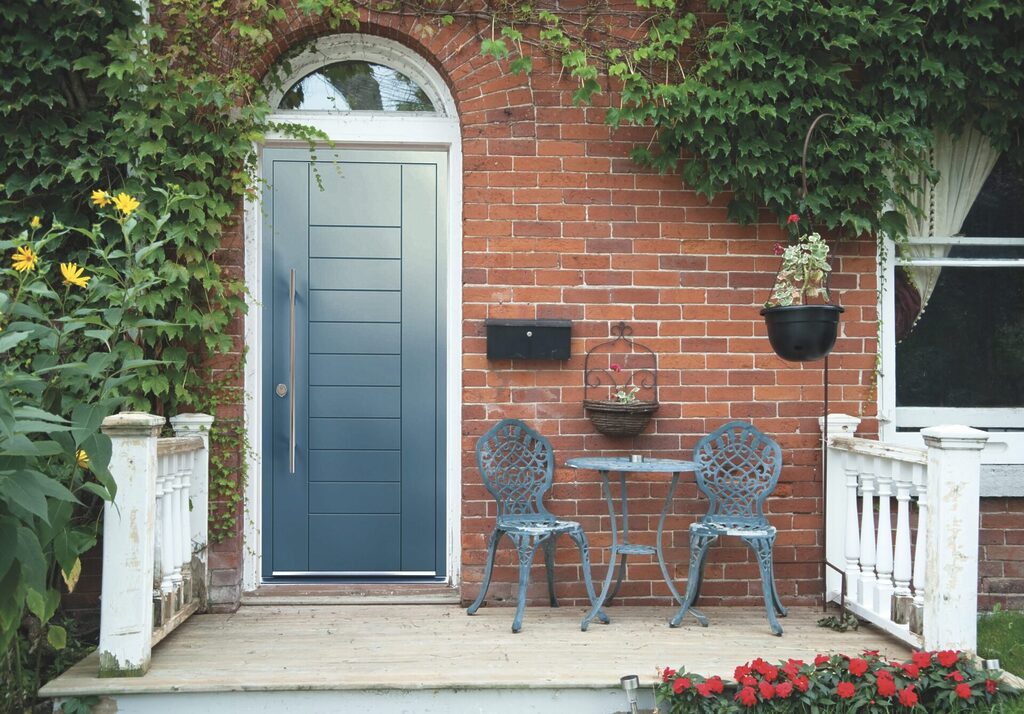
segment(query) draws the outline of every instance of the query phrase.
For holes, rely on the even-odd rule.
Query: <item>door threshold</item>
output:
[[[356,583],[278,583],[261,585],[254,591],[243,593],[240,603],[245,606],[319,605],[423,605],[460,604],[459,590],[443,583],[378,584]]]

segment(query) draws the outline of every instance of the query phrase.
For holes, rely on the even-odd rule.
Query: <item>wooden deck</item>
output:
[[[527,607],[522,633],[511,634],[512,608],[484,608],[471,618],[458,605],[421,605],[276,605],[244,607],[232,615],[196,615],[154,649],[150,672],[141,678],[98,679],[96,655],[91,655],[45,688],[45,696],[117,695],[122,694],[373,690],[530,689],[618,689],[620,676],[637,673],[645,686],[654,683],[658,666],[684,666],[691,671],[731,678],[735,666],[758,656],[774,661],[790,657],[810,659],[818,652],[856,653],[875,648],[890,658],[910,656],[904,645],[871,628],[840,634],[816,625],[819,609],[794,609],[784,621],[785,636],[772,636],[760,609],[718,608],[706,610],[712,625],[702,629],[689,617],[681,629],[669,629],[670,608],[609,607],[610,626],[594,622],[587,633],[579,630],[582,608]]]

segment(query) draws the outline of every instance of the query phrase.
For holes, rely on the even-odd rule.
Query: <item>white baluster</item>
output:
[[[862,495],[861,524],[860,539],[861,544],[860,553],[861,578],[860,585],[859,602],[866,607],[873,610],[876,602],[876,586],[877,580],[874,569],[876,560],[874,512],[875,475],[873,471],[874,466],[873,459],[866,457],[861,460],[860,484]]]
[[[152,575],[153,583],[153,598],[159,613],[154,615],[154,625],[158,626],[163,624],[166,614],[163,595],[163,570],[165,561],[163,557],[163,543],[167,535],[164,528],[162,516],[163,512],[163,502],[165,497],[164,488],[164,481],[161,470],[162,459],[158,456],[157,465],[157,472],[155,480],[154,560],[154,566]]]
[[[179,455],[178,464],[181,484],[180,515],[181,530],[178,538],[179,552],[183,582],[182,600],[183,604],[191,601],[191,546],[189,506],[191,502],[189,498],[192,469],[195,452],[190,451]]]
[[[160,513],[159,518],[162,531],[161,544],[161,591],[168,599],[174,588],[173,575],[174,550],[173,545],[174,534],[172,525],[173,521],[172,514],[173,488],[167,455],[159,457],[158,465],[158,479],[162,484],[163,497],[160,502]]]
[[[895,588],[893,593],[898,597],[905,597],[911,595],[910,582],[912,575],[911,552],[911,534],[909,518],[909,503],[912,485],[912,470],[914,465],[903,462],[898,462],[894,473],[897,502],[897,519],[893,575]]]
[[[892,580],[893,568],[893,554],[890,499],[892,492],[892,469],[895,463],[892,459],[873,458],[877,478],[877,487],[879,506],[879,511],[876,551],[876,567],[877,575],[875,611],[887,619],[891,616],[892,596],[894,588]]]
[[[843,463],[847,488],[846,511],[845,555],[846,561],[846,598],[855,601],[859,599],[860,568],[860,557],[859,523],[857,508],[857,495],[859,476],[859,456],[849,452],[843,452]]]
[[[927,471],[923,466],[915,465],[914,470],[914,482],[916,487],[918,511],[917,524],[917,531],[914,550],[913,575],[914,604],[915,608],[923,608],[926,565],[927,559],[925,555],[927,537],[926,532],[928,517],[928,502]]]
[[[171,541],[171,555],[173,567],[173,571],[171,576],[174,588],[173,604],[173,610],[177,611],[181,605],[181,595],[183,578],[181,573],[180,544],[184,532],[181,514],[181,474],[177,465],[181,457],[180,454],[174,454],[169,458],[170,470],[170,481],[173,491],[171,501],[171,526],[173,535]]]

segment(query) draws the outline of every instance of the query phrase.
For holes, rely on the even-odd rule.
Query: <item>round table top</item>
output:
[[[697,471],[698,467],[695,462],[683,460],[650,458],[645,457],[643,461],[631,461],[629,457],[578,457],[567,460],[566,465],[571,468],[604,471],[633,472],[648,473]]]

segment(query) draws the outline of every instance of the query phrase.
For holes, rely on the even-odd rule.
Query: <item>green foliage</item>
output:
[[[65,625],[50,623],[60,605],[61,591],[73,591],[82,573],[81,556],[97,542],[99,507],[114,496],[117,486],[110,472],[111,443],[99,430],[103,419],[131,401],[138,388],[138,371],[152,366],[141,345],[143,330],[165,327],[142,309],[150,295],[164,287],[157,249],[168,241],[164,231],[170,214],[182,196],[165,194],[162,210],[156,215],[140,209],[129,195],[122,193],[91,228],[74,228],[55,223],[43,231],[37,218],[16,239],[0,241],[5,266],[0,275],[0,472],[0,653],[17,659],[20,648],[10,646],[26,620],[31,624],[27,647],[62,650],[69,640]],[[78,237],[80,261],[59,263],[61,246]],[[96,201],[109,205],[108,196],[99,194]]]
[[[826,283],[831,267],[828,262],[829,247],[818,233],[811,233],[800,237],[782,250],[782,262],[770,297],[765,307],[802,305],[812,298],[820,297],[827,301],[828,295]]]
[[[981,658],[999,659],[1002,669],[1024,678],[1024,611],[1007,611],[995,608],[993,612],[979,617],[978,626],[978,653]]]

